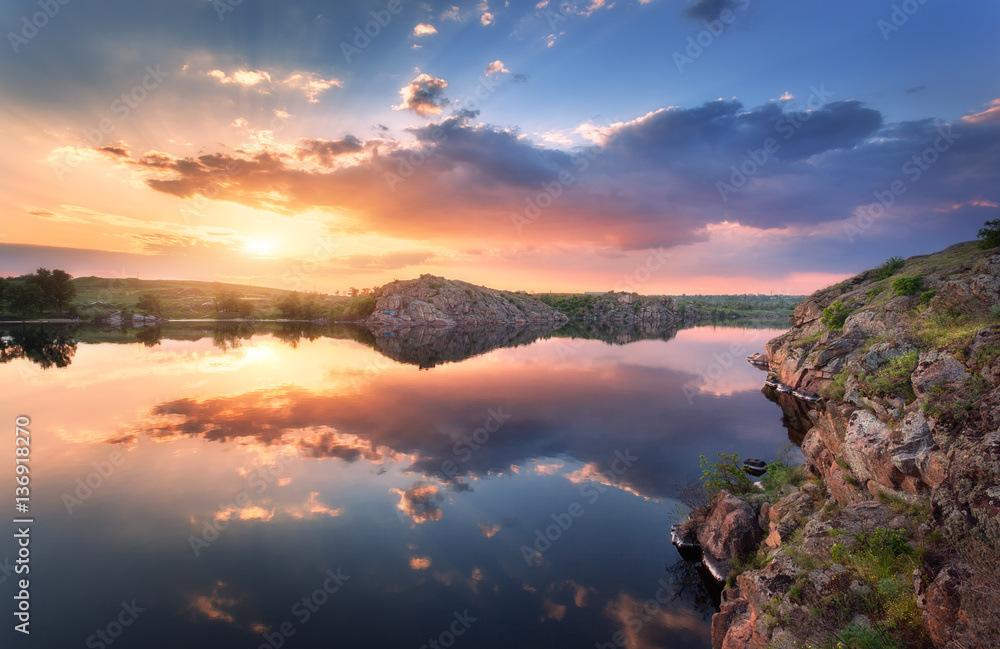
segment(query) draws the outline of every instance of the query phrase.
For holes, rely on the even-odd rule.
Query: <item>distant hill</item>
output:
[[[274,302],[294,291],[266,287],[228,283],[187,280],[147,280],[132,278],[105,278],[90,276],[73,279],[78,294],[74,301],[80,310],[83,319],[96,312],[133,305],[141,294],[152,293],[160,298],[165,316],[171,318],[211,318],[214,312],[212,300],[221,291],[234,291],[241,300],[253,302],[258,317],[277,317]],[[352,297],[317,294],[317,299],[323,309],[350,303]]]

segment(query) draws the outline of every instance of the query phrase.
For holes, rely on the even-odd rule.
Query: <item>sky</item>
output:
[[[470,2],[242,0],[10,0],[0,5],[0,223],[0,275],[20,275],[40,267],[63,268],[75,276],[197,279],[329,292],[432,273],[498,288],[541,292],[628,290],[643,293],[809,293],[894,257],[925,254],[975,237],[985,221],[1000,218],[1000,7],[994,0],[842,0],[835,2],[776,0],[482,0]]]

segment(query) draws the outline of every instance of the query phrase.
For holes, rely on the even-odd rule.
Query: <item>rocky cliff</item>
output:
[[[784,384],[821,393],[826,398],[810,407],[802,448],[810,481],[769,498],[753,493],[720,496],[690,519],[704,548],[726,548],[727,535],[766,539],[752,550],[733,549],[724,557],[734,568],[713,626],[713,647],[729,649],[770,646],[995,648],[1000,628],[1000,609],[995,600],[1000,574],[1000,250],[983,251],[972,243],[954,246],[936,254],[890,262],[812,295],[795,308],[790,331],[766,344],[769,368]],[[745,512],[748,505],[757,515],[732,528],[718,521],[717,510]]]
[[[434,325],[438,326],[459,325],[549,323],[563,323],[569,320],[566,316],[526,294],[494,290],[460,281],[425,274],[414,280],[394,281],[378,289],[375,293],[376,303],[374,312],[364,321],[366,325],[379,327],[394,326]]]

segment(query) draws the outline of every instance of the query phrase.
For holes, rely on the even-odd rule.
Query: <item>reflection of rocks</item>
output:
[[[668,341],[675,337],[678,330],[677,326],[670,322],[654,321],[637,321],[633,322],[613,321],[575,320],[567,323],[557,330],[555,336],[599,340],[612,344],[623,345],[642,340],[659,340]]]
[[[789,393],[780,393],[765,386],[761,391],[769,400],[779,405],[782,410],[782,424],[787,430],[790,441],[798,445],[802,444],[806,434],[813,425],[808,412],[813,406],[802,401]]]
[[[458,362],[500,348],[527,344],[551,332],[555,325],[508,324],[504,325],[458,326],[452,327],[395,327],[373,326],[374,346],[378,352],[394,360],[427,369],[446,362]]]

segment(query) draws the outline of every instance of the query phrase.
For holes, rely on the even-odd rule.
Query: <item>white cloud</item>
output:
[[[430,24],[420,23],[415,26],[413,34],[415,36],[421,36],[437,34],[438,33],[435,27]]]
[[[310,103],[317,103],[320,94],[333,87],[343,87],[343,82],[335,77],[325,78],[312,72],[294,71],[281,81],[276,81],[270,72],[263,70],[256,70],[238,69],[228,74],[218,68],[205,73],[210,77],[216,79],[223,84],[234,84],[255,89],[265,94],[270,94],[270,90],[276,87],[298,90],[302,92]]]
[[[306,95],[308,103],[318,103],[318,95],[333,87],[343,87],[343,81],[333,77],[325,79],[311,72],[294,72],[282,82],[289,87],[301,90]]]
[[[226,75],[222,70],[215,69],[206,73],[211,77],[218,79],[222,84],[230,84],[234,83],[239,85],[253,87],[265,81],[270,82],[272,78],[268,72],[259,70],[246,70],[238,69],[230,75]]]
[[[506,68],[501,60],[496,60],[488,64],[488,65],[484,73],[485,75],[496,74],[509,74],[510,70]]]
[[[482,0],[477,7],[477,11],[480,12],[480,21],[482,25],[487,26],[493,22],[495,18],[494,14],[489,11],[488,0]]]

